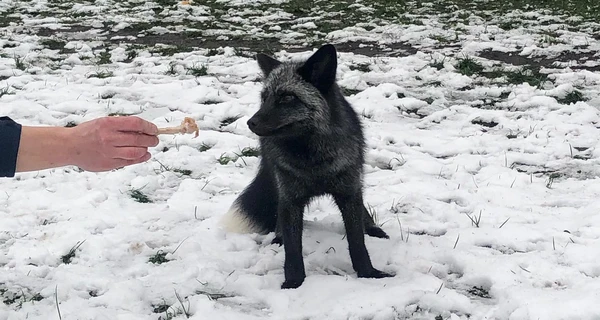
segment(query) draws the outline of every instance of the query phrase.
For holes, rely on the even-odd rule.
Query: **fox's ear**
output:
[[[260,68],[265,76],[269,75],[271,71],[281,64],[281,62],[267,55],[262,53],[258,53],[256,56],[256,59]]]
[[[336,78],[337,62],[337,53],[335,48],[332,44],[327,44],[318,49],[299,69],[298,72],[304,79],[312,84],[322,92],[326,92],[334,83]]]

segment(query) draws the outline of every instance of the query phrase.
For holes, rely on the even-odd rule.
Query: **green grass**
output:
[[[359,71],[365,73],[369,72],[370,70],[370,63],[359,63],[348,66],[350,67],[348,68],[353,71]]]
[[[250,147],[246,147],[242,149],[240,153],[240,156],[249,157],[259,157],[260,155],[260,151],[258,148]]]
[[[503,78],[507,83],[517,85],[527,83],[532,86],[537,87],[541,86],[544,83],[549,80],[546,74],[541,73],[539,67],[523,66],[525,67],[520,68],[517,70],[508,70],[498,67],[492,70],[488,71],[481,71],[477,73],[480,75],[486,77],[490,79],[498,79]]]
[[[220,127],[224,127],[229,125],[233,123],[242,117],[241,115],[235,115],[237,116],[233,116],[227,117],[221,120]]]
[[[27,67],[22,58],[18,56],[14,56],[15,66],[18,69],[23,71],[26,70]]]
[[[97,78],[101,79],[113,77],[114,75],[115,74],[111,71],[97,71],[93,73],[92,72],[89,76],[88,74],[88,78]]]
[[[559,103],[567,105],[572,104],[579,102],[583,102],[588,100],[589,99],[585,98],[582,92],[578,90],[573,90],[565,95],[565,97],[559,98],[557,100]]]
[[[70,264],[72,260],[75,256],[75,254],[77,250],[85,241],[86,240],[79,242],[69,250],[69,252],[61,257],[61,259],[62,263],[66,264]]]
[[[430,63],[429,66],[438,70],[440,70],[444,68],[445,56],[444,58],[440,60],[438,59],[435,60]]]
[[[210,150],[213,146],[214,148],[214,145],[208,144],[203,142],[198,148],[198,149],[200,152],[204,152]]]
[[[176,54],[177,53],[185,52],[189,52],[193,50],[193,48],[186,46],[180,45],[176,45],[178,46],[156,46],[150,50],[151,53],[155,53],[164,56],[172,56]]]
[[[12,290],[5,287],[3,287],[4,283],[0,283],[0,298],[5,305],[9,306],[14,305],[16,309],[20,309],[24,303],[34,301],[32,302],[37,302],[42,300],[45,298],[39,293],[34,293],[27,289]]]
[[[186,70],[186,74],[190,74],[194,76],[195,77],[199,77],[208,75],[208,68],[206,65],[198,66],[194,65],[190,67],[187,67]]]
[[[135,114],[131,113],[117,112],[113,112],[106,115],[109,116],[131,116]]]
[[[168,68],[165,72],[164,74],[167,75],[171,75],[173,76],[178,74],[177,70],[176,69],[177,65],[176,61],[171,61]]]
[[[99,53],[97,63],[98,65],[109,64],[111,63],[111,55],[108,48],[106,48],[105,51],[103,51]]]
[[[150,257],[148,261],[151,263],[159,265],[171,261],[165,257],[168,253],[161,250],[159,250],[156,254]]]
[[[135,201],[141,203],[152,203],[153,201],[145,194],[141,191],[137,189],[133,189],[128,192],[129,196]]]
[[[484,67],[474,59],[470,57],[466,57],[458,60],[458,62],[455,66],[459,73],[468,76],[472,76],[477,74],[481,74],[484,70]]]
[[[156,160],[160,165],[160,170],[164,172],[164,171],[168,171],[180,174],[183,176],[189,176],[193,173],[192,170],[187,169],[177,168],[167,166],[160,162],[161,161]]]
[[[226,165],[230,162],[234,162],[238,159],[237,158],[228,156],[224,154],[222,154],[217,160],[218,163],[222,165]]]
[[[66,42],[62,40],[58,39],[51,38],[47,38],[40,41],[40,44],[47,48],[51,50],[61,50],[65,48]]]
[[[354,89],[343,87],[341,89],[344,96],[351,96],[359,93],[363,91],[361,90]]]
[[[12,87],[7,86],[1,89],[0,90],[0,98],[1,98],[5,95],[13,95],[16,93],[10,89]]]

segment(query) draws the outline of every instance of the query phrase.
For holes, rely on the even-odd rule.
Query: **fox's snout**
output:
[[[250,118],[247,122],[247,124],[250,130],[254,133],[259,136],[263,136],[267,135],[272,131],[275,129],[266,123],[265,122],[260,115],[256,114],[254,116]]]

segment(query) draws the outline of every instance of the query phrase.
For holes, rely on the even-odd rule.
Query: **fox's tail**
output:
[[[227,232],[246,233],[257,233],[264,234],[275,231],[277,216],[278,196],[277,196],[275,179],[270,170],[262,162],[257,175],[254,179],[244,190],[233,203],[228,211],[221,220],[221,224]]]

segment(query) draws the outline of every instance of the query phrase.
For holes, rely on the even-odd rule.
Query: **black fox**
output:
[[[283,244],[285,252],[284,272],[285,278],[282,288],[298,288],[306,278],[302,251],[303,214],[305,207],[312,198],[324,195],[331,195],[341,212],[346,231],[352,265],[358,276],[365,278],[381,278],[394,276],[373,268],[364,240],[364,234],[380,238],[389,238],[387,234],[375,224],[363,204],[363,171],[365,144],[362,126],[358,116],[344,96],[336,82],[337,54],[335,47],[329,44],[321,47],[309,58],[302,62],[282,62],[261,53],[255,57],[264,75],[260,109],[247,122],[249,129],[259,137],[261,160],[257,176],[233,203],[224,221],[228,230],[241,227],[248,231],[263,233],[275,232],[276,236],[273,242]]]

